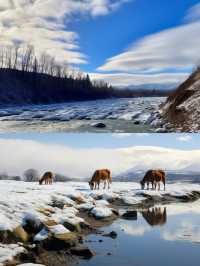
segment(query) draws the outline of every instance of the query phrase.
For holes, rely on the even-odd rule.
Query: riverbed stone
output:
[[[129,211],[125,212],[122,216],[122,218],[130,220],[137,220],[137,211]]]
[[[18,226],[18,227],[14,229],[14,233],[16,237],[20,239],[21,241],[26,242],[28,241],[30,237],[28,233],[26,232],[22,226]]]
[[[115,231],[111,231],[110,233],[103,234],[104,237],[109,237],[113,239],[116,239],[117,237],[117,233]]]
[[[98,128],[103,129],[101,128],[106,128],[106,124],[102,123],[95,123],[97,124],[93,124],[92,126]]]
[[[71,254],[74,255],[79,256],[85,259],[89,259],[93,257],[94,255],[95,257],[95,254],[91,249],[86,246],[82,245],[79,245],[70,249]]]

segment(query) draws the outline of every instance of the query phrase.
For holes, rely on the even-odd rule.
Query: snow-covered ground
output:
[[[56,235],[64,235],[71,232],[63,225],[67,222],[74,225],[85,222],[79,215],[79,209],[88,211],[98,219],[112,216],[112,206],[111,202],[115,199],[121,200],[124,204],[133,205],[140,203],[147,199],[147,196],[154,196],[162,198],[168,195],[177,197],[189,195],[193,191],[200,192],[200,184],[179,183],[167,185],[166,191],[155,191],[149,190],[141,191],[139,183],[129,182],[113,182],[110,190],[101,190],[91,191],[87,182],[77,182],[55,183],[53,185],[41,186],[37,183],[30,183],[18,181],[0,181],[0,231],[13,231],[21,225],[25,225],[29,220],[38,226],[44,224],[48,221],[54,221],[55,224],[48,225],[47,229],[43,228],[39,233],[35,235],[34,240],[39,241],[46,239],[49,233]],[[17,255],[16,254],[25,252],[22,246],[16,244],[15,246],[2,244],[0,247],[0,263]],[[61,209],[59,206],[63,206]]]
[[[159,105],[165,101],[165,98],[153,97],[154,98],[149,97],[145,98],[123,99],[114,99],[79,102],[74,102],[58,104],[44,105],[34,105],[3,108],[0,109],[0,118],[1,124],[0,131],[6,131],[6,126],[16,131],[23,127],[28,126],[33,130],[35,126],[37,130],[46,131],[53,131],[57,126],[57,130],[74,131],[86,131],[93,128],[93,124],[99,121],[106,121],[107,125],[107,130],[114,130],[119,131],[124,129],[128,131],[135,130],[134,127],[134,122],[138,123],[142,125],[151,123],[156,118],[151,114],[158,111]],[[111,122],[117,120],[122,122],[116,127]],[[133,122],[133,126],[132,128],[128,125],[131,120]],[[50,127],[53,125],[54,129]]]
[[[193,191],[200,191],[200,184],[195,184],[179,183],[167,185],[166,191],[141,190],[139,183],[129,182],[113,182],[111,190],[103,190],[103,189],[92,191],[89,189],[89,185],[85,182],[75,182],[57,183],[48,186],[25,182],[17,181],[0,181],[0,230],[14,230],[17,226],[26,222],[26,220],[34,220],[38,223],[47,219],[47,216],[61,223],[66,219],[71,219],[77,217],[79,209],[91,210],[92,212],[99,217],[101,212],[103,217],[111,213],[106,209],[109,208],[109,202],[115,199],[121,199],[126,204],[133,205],[141,202],[147,197],[143,194],[153,196],[162,197],[166,195],[177,196],[181,196],[186,195]],[[51,206],[56,206],[59,204],[67,206],[63,209]]]

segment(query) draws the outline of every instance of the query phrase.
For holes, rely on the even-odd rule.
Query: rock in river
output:
[[[70,249],[71,254],[74,255],[79,256],[85,259],[89,259],[95,255],[95,253],[87,247],[83,245],[79,245],[79,246],[74,247]]]
[[[103,123],[95,123],[97,124],[92,124],[93,127],[100,128],[106,128],[106,125]]]

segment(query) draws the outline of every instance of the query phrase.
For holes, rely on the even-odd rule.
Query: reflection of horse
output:
[[[42,185],[44,181],[45,185],[46,185],[54,183],[53,182],[53,180],[54,176],[52,172],[45,172],[41,179],[39,180],[39,184]]]
[[[141,181],[140,184],[141,184],[141,188],[144,189],[145,187],[146,182],[147,184],[147,189],[149,189],[149,185],[151,182],[152,186],[152,189],[155,189],[155,191],[158,184],[158,188],[160,191],[160,182],[162,182],[164,186],[164,190],[165,190],[165,186],[166,176],[164,171],[162,170],[150,170],[148,171],[147,171],[144,177]]]
[[[90,187],[92,190],[97,188],[97,185],[99,190],[100,182],[103,181],[104,183],[104,190],[106,187],[106,181],[109,189],[110,188],[110,184],[112,181],[111,173],[110,170],[106,169],[102,169],[100,170],[96,170],[93,175],[91,181],[89,183]]]
[[[158,207],[154,207],[154,208],[142,211],[142,215],[145,220],[146,220],[148,224],[152,226],[163,225],[167,222],[167,216],[166,207],[164,208]]]

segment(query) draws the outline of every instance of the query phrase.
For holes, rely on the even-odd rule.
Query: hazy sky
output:
[[[49,170],[67,175],[71,177],[86,177],[91,176],[94,170],[100,168],[110,168],[114,175],[122,173],[130,169],[137,170],[145,170],[153,168],[161,168],[169,170],[187,170],[200,171],[200,136],[197,134],[186,135],[182,134],[8,134],[4,135],[0,135],[0,157],[1,159],[0,172],[5,172],[16,175],[21,175],[23,171],[29,168],[35,168],[42,172]]]
[[[56,57],[57,60],[68,64],[85,72],[89,72],[93,78],[102,78],[116,85],[120,85],[156,83],[176,83],[184,80],[199,61],[200,47],[200,2],[196,0],[81,0],[4,0],[0,0],[0,45],[10,45],[14,43],[34,45],[37,53],[46,52]]]

